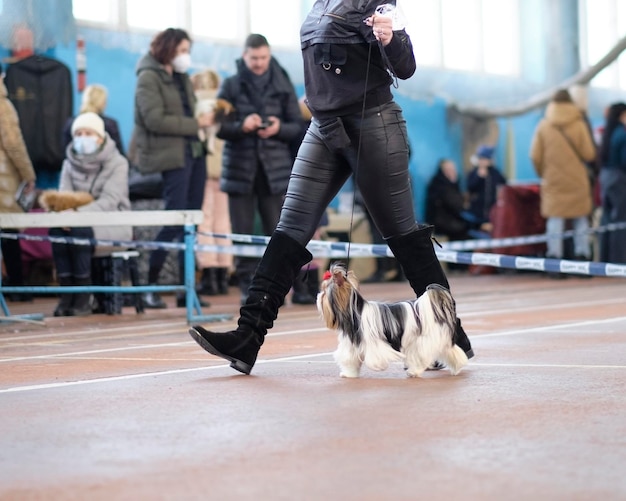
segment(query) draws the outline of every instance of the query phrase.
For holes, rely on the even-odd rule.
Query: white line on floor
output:
[[[614,317],[601,320],[596,319],[567,323],[539,326],[530,328],[501,331],[476,335],[471,338],[485,338],[492,337],[509,336],[517,334],[524,334],[549,330],[568,329],[579,327],[596,326],[611,323],[618,323],[626,321],[626,317]]]
[[[101,354],[106,353],[113,353],[123,351],[128,351],[144,349],[151,349],[169,347],[178,347],[196,345],[192,339],[188,341],[184,341],[172,343],[146,344],[139,344],[131,346],[127,346],[94,350],[88,350],[71,352],[53,353],[42,355],[4,358],[0,358],[0,363],[6,363],[20,361],[48,359],[53,359]],[[306,333],[325,332],[333,333],[326,328],[320,328],[318,329],[305,329],[271,333],[267,337],[276,337]],[[45,345],[55,345],[59,343],[42,343]]]
[[[73,386],[131,380],[140,378],[182,374],[195,372],[216,370],[229,367],[229,365],[220,364],[220,365],[191,368],[160,371],[108,377],[84,380],[60,382],[58,383],[46,383],[42,384],[13,387],[0,390],[0,394],[21,392],[37,390],[44,390],[69,387]],[[322,356],[329,356],[333,353],[318,353],[320,354],[304,355],[264,360],[258,360],[257,365],[319,357]]]
[[[219,365],[142,373],[120,376],[115,376],[84,380],[13,387],[0,390],[0,394],[12,393],[63,388],[74,386],[122,381],[151,377],[165,376],[229,368],[228,363]],[[511,363],[469,363],[474,367],[528,368],[605,369],[626,369],[625,365],[593,365],[571,364],[533,364]],[[332,352],[311,354],[262,360],[258,360],[256,365],[261,365],[273,363],[287,363],[306,360],[310,363],[325,364],[334,363],[329,360],[319,361],[310,360],[316,358],[332,356]]]

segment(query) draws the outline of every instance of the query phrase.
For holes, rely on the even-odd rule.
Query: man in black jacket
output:
[[[242,57],[236,61],[237,73],[225,80],[217,96],[231,103],[235,110],[221,126],[218,137],[225,140],[220,188],[229,195],[229,209],[233,233],[253,234],[255,229],[255,217],[258,209],[263,233],[271,235],[278,222],[292,167],[290,144],[301,132],[301,115],[295,90],[287,73],[272,56],[268,41],[262,34],[250,34],[246,40]],[[248,287],[258,262],[256,258],[240,257],[235,260],[236,273],[242,294],[242,305],[246,301]]]

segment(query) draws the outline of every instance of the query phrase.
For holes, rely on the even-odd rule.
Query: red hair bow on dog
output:
[[[330,270],[326,270],[323,276],[323,279],[324,281],[330,278],[331,278],[332,274],[331,274]]]

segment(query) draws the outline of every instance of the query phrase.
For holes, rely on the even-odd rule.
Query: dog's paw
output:
[[[358,371],[348,370],[342,370],[340,373],[340,377],[345,378],[357,378],[359,377],[359,373]]]
[[[445,368],[445,365],[441,362],[436,360],[425,370],[432,371],[437,371],[441,370]]]
[[[422,377],[423,374],[425,370],[424,368],[408,368],[406,372],[407,377],[413,378],[417,378]]]
[[[461,372],[462,368],[463,367],[456,368],[452,368],[451,366],[450,371],[450,373],[452,376],[456,376],[457,375]]]

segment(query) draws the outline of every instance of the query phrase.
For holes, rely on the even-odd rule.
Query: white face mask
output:
[[[188,53],[180,53],[172,60],[171,64],[175,72],[180,73],[185,73],[190,68],[191,64],[191,55]]]
[[[94,153],[99,149],[98,138],[95,136],[78,136],[73,139],[73,148],[78,154],[89,155]]]

